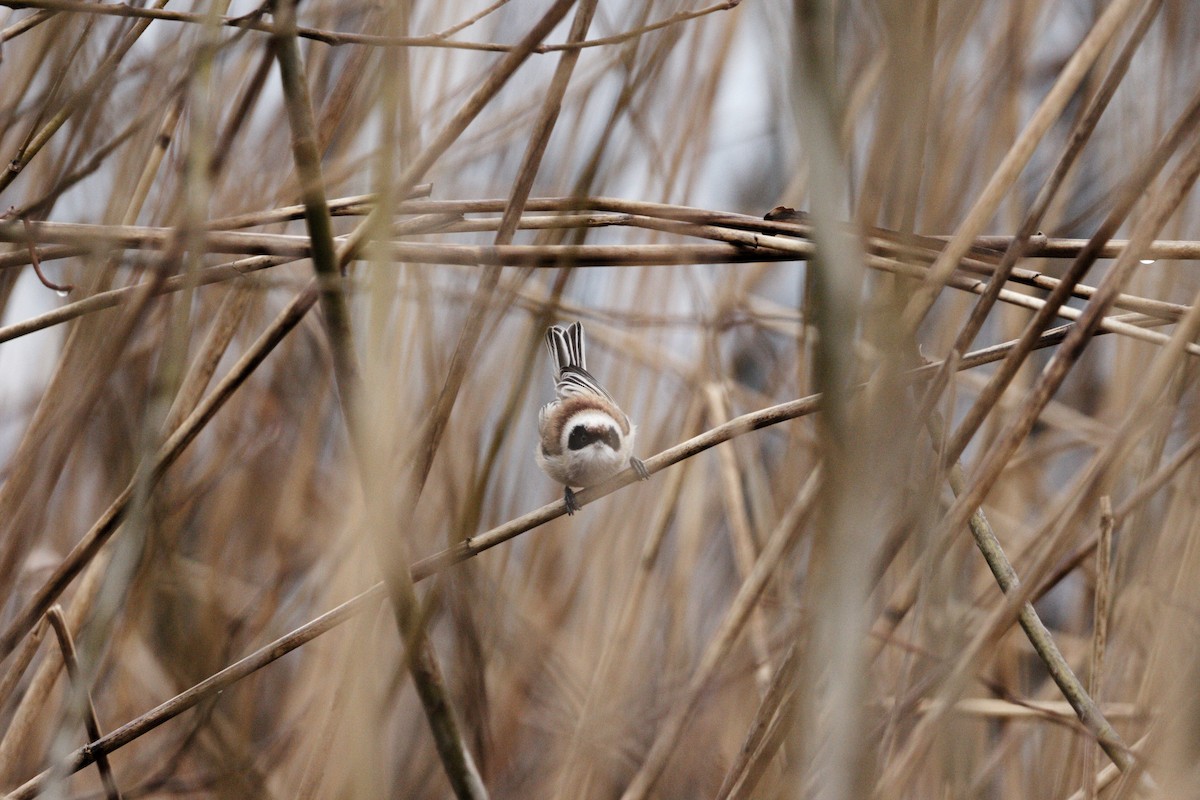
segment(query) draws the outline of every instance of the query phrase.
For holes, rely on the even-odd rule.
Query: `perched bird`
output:
[[[630,465],[643,481],[650,476],[641,460],[632,455],[636,429],[611,396],[586,369],[584,333],[580,322],[575,322],[567,328],[552,325],[546,333],[546,343],[555,364],[555,399],[543,406],[539,413],[540,443],[536,455],[539,466],[553,479],[564,485],[564,498],[569,515],[580,508],[572,489],[589,487],[603,482]]]

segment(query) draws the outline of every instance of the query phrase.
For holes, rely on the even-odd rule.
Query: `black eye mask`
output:
[[[592,429],[582,425],[578,425],[571,429],[568,440],[568,448],[573,451],[581,450],[595,442],[600,442],[606,445],[615,452],[619,449],[618,435],[615,429],[607,426],[597,429]]]

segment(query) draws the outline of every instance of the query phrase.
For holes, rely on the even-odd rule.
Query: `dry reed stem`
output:
[[[520,47],[498,43],[454,41],[447,38],[492,11],[486,10],[444,31],[422,36],[385,36],[324,30],[296,25],[296,36],[336,47],[353,44],[381,47],[422,47],[491,52],[509,52]],[[12,9],[34,8],[52,12],[69,12],[197,24],[207,22],[205,14],[172,11],[134,6],[122,3],[90,3],[77,0],[6,0],[5,6]],[[647,34],[719,12],[735,8],[742,0],[725,0],[700,9],[680,12],[653,23],[641,25],[617,35],[588,40],[558,44],[539,44],[532,49],[535,53],[576,52],[582,49],[607,46],[637,39]],[[223,26],[271,34],[279,33],[280,25],[264,22],[258,18],[261,12],[235,17],[222,17],[217,21]],[[0,42],[14,38],[29,29],[31,22],[24,21],[0,32]]]
[[[72,636],[61,607],[55,604],[47,611],[46,616],[58,642],[67,674],[71,684],[69,691],[80,707],[80,712],[89,741],[98,741],[102,736],[90,690],[84,682],[85,678],[80,672],[76,651]],[[122,796],[113,776],[106,754],[97,754],[95,762],[109,800],[119,800]]]
[[[125,304],[143,295],[142,286],[134,286],[100,292],[83,299],[0,329],[0,342],[8,341],[76,319],[95,312]],[[164,280],[147,284],[153,296],[160,296],[188,288],[208,285],[242,277],[258,270],[293,262],[294,258],[273,256],[258,256],[204,269],[186,276],[173,276]]]
[[[1101,498],[1101,524],[1096,564],[1096,583],[1093,615],[1095,619],[1089,670],[1089,692],[1099,702],[1104,670],[1105,651],[1107,644],[1108,617],[1111,610],[1112,581],[1110,564],[1113,532],[1115,523],[1111,499],[1107,495]],[[1097,794],[1096,767],[1097,763],[1095,747],[1088,743],[1083,762],[1083,790],[1085,798],[1092,800]]]
[[[1105,717],[1099,706],[1076,676],[1031,602],[1024,602],[1018,614],[1018,620],[1034,648],[1080,720],[1118,767],[1126,770],[1130,764],[1127,754],[1127,748],[1122,739]],[[968,522],[971,533],[1004,594],[1018,594],[1020,589],[1020,582],[999,541],[981,509],[977,509]],[[962,494],[965,483],[960,464],[954,464],[949,473],[950,484],[956,496]]]
[[[745,469],[739,469],[737,451],[732,447],[718,449],[722,491],[730,526],[731,545],[735,556],[740,580],[744,582],[752,570],[759,546],[751,528],[751,522],[740,475],[747,473]],[[768,626],[765,618],[759,609],[755,609],[750,618],[750,637],[758,665],[757,673],[760,689],[765,693],[768,688],[773,670],[771,666],[772,659],[768,642]],[[720,386],[710,384],[704,388],[711,419],[715,421],[728,421],[731,416],[728,405],[728,400]]]
[[[380,586],[317,618],[380,576],[441,577],[401,604],[436,643],[444,686],[484,788],[495,796],[605,797],[636,789],[661,765],[660,792],[685,795],[912,796],[1082,797],[1095,777],[1101,796],[1133,797],[1146,764],[1169,794],[1194,789],[1185,733],[1197,715],[1176,666],[1190,663],[1194,502],[1197,290],[1192,192],[1150,244],[1143,234],[1159,181],[1143,166],[1189,129],[1188,7],[1177,0],[1113,1],[1081,14],[1074,3],[840,5],[817,0],[792,7],[709,1],[599,9],[589,30],[527,36],[536,19],[505,1],[372,7],[322,1],[233,19],[219,2],[188,10],[36,0],[0,6],[0,143],[19,164],[1,192],[16,219],[0,229],[0,373],[33,377],[0,385],[0,584],[9,588],[0,629],[23,622],[30,600],[59,593],[104,719],[128,723],[72,756],[72,765],[127,745],[112,767],[130,796],[445,796],[450,789],[403,658],[418,652],[393,633]],[[566,522],[559,502],[531,512],[551,490],[530,468],[531,417],[546,391],[540,332],[561,318],[586,323],[598,374],[640,425],[639,450],[680,467]],[[103,794],[94,770],[66,777],[52,741],[78,735],[57,651],[39,647],[36,618],[0,680],[0,773],[22,793]],[[1094,743],[1012,624],[1035,599],[1047,644],[1079,670],[1101,633],[1086,581],[1072,572],[1097,544],[1099,496],[1113,496],[1119,568],[1112,580],[1102,715],[1137,745],[1131,771],[1090,767]],[[327,275],[311,291],[341,294],[361,352],[305,314],[176,464],[147,486],[154,441],[179,427],[308,277],[316,240]],[[1022,585],[1006,600],[961,531],[943,528],[953,447],[917,447],[924,407],[957,422],[964,463],[998,469],[985,506]],[[704,661],[757,548],[752,531],[773,529],[817,463],[831,475],[820,522],[806,523],[722,657]],[[137,481],[121,534],[68,583],[61,574],[82,530]],[[299,169],[288,154],[288,111],[305,115],[316,150]],[[1029,344],[1065,349],[1068,379],[1045,384]],[[295,54],[287,101],[275,85],[273,37]],[[262,667],[355,615],[362,622],[269,670]],[[912,340],[896,317],[926,295],[937,300]],[[37,263],[51,283],[87,285],[62,307],[33,279]],[[719,384],[723,409],[698,437],[702,396]],[[324,196],[329,209],[314,235],[298,222]],[[840,302],[813,302],[827,277],[845,283]],[[1028,425],[1019,447],[989,465],[1015,425]],[[363,357],[362,401],[345,374],[355,356]],[[819,212],[762,219],[780,201]],[[435,182],[438,201],[405,193],[417,180]],[[632,479],[625,475],[580,494],[594,500]],[[826,270],[847,236],[863,249]],[[910,373],[918,346],[944,359]],[[708,458],[691,457],[730,437],[741,440]],[[443,386],[454,410],[430,417]],[[789,50],[797,26],[817,47]],[[426,460],[420,491],[404,476]],[[701,668],[717,676],[695,694]]]
[[[788,648],[774,673],[736,758],[728,770],[716,795],[716,800],[745,797],[753,793],[765,769],[774,758],[779,746],[782,733],[786,730],[793,704],[796,673],[799,663],[799,656],[795,643]]]

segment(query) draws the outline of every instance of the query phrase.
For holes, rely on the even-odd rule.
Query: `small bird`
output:
[[[650,477],[642,461],[632,455],[636,429],[611,396],[586,369],[584,335],[582,325],[576,321],[567,328],[552,326],[546,332],[546,343],[555,364],[555,399],[543,406],[538,415],[540,442],[536,455],[538,464],[548,476],[564,485],[564,499],[570,516],[580,508],[572,489],[589,487],[603,482],[628,466],[632,466],[641,481]]]

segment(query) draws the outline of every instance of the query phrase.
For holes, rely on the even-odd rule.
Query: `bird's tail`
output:
[[[559,326],[553,326],[548,329],[546,335],[546,344],[554,361],[557,375],[562,373],[564,369],[571,367],[586,370],[584,333],[581,323],[575,322],[565,329]]]

